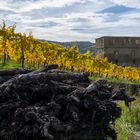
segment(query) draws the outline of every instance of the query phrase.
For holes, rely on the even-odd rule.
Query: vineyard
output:
[[[140,70],[132,67],[124,67],[118,66],[115,64],[109,63],[105,57],[105,59],[101,59],[98,57],[94,58],[92,57],[90,52],[88,52],[84,54],[80,54],[76,45],[77,44],[73,44],[69,49],[57,44],[51,44],[46,41],[44,42],[34,38],[32,34],[26,35],[27,34],[17,33],[15,30],[16,26],[14,25],[8,27],[7,28],[5,23],[4,21],[0,28],[0,57],[3,61],[3,65],[5,65],[9,59],[16,62],[20,62],[23,68],[24,68],[25,64],[28,64],[32,66],[36,66],[38,67],[48,65],[46,64],[56,63],[58,64],[60,69],[63,70],[69,70],[79,72],[88,72],[92,75],[96,74],[103,77],[113,78],[117,78],[135,81],[139,81],[140,79]]]

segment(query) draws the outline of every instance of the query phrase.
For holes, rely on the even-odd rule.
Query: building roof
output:
[[[103,36],[96,39],[109,38],[127,38],[140,39],[140,37],[130,36]]]

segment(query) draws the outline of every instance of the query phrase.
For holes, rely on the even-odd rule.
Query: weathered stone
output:
[[[132,66],[136,66],[140,67],[140,37],[112,37],[107,36],[103,37],[96,39],[96,44],[95,49],[96,55],[102,55],[102,57],[107,57],[109,61],[117,64],[125,66],[128,65]]]

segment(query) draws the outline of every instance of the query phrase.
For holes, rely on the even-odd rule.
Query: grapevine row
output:
[[[69,49],[57,44],[51,43],[53,44],[51,44],[46,41],[42,41],[35,39],[32,35],[32,34],[27,35],[25,34],[15,32],[16,25],[13,25],[7,28],[5,23],[4,21],[0,28],[0,55],[3,59],[3,64],[5,65],[7,60],[9,59],[17,62],[20,61],[22,65],[23,68],[25,64],[29,64],[33,66],[41,66],[46,65],[52,63],[57,63],[61,69],[68,69],[74,71],[81,72],[86,71],[90,73],[91,75],[96,74],[97,74],[104,77],[112,77],[137,81],[140,80],[140,70],[133,67],[122,67],[115,64],[109,63],[105,57],[105,59],[101,59],[97,57],[93,58],[90,52],[84,53],[86,54],[80,54],[75,43]]]

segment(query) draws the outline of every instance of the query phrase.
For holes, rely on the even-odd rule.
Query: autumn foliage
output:
[[[25,64],[29,64],[33,66],[44,66],[48,64],[55,63],[57,63],[61,69],[65,70],[66,69],[74,71],[82,72],[85,71],[89,72],[91,75],[96,74],[97,74],[104,77],[112,77],[125,79],[138,81],[139,79],[140,81],[140,70],[132,67],[122,67],[115,64],[109,63],[105,57],[105,59],[101,59],[97,57],[93,58],[90,52],[88,52],[84,54],[80,54],[79,52],[76,44],[73,44],[69,49],[57,44],[51,44],[46,41],[43,42],[33,37],[32,34],[27,35],[25,34],[15,32],[16,25],[15,27],[15,25],[8,27],[7,28],[5,23],[4,21],[0,28],[0,57],[3,58],[3,64],[5,65],[7,60],[12,60],[17,62],[21,62],[23,68]]]

